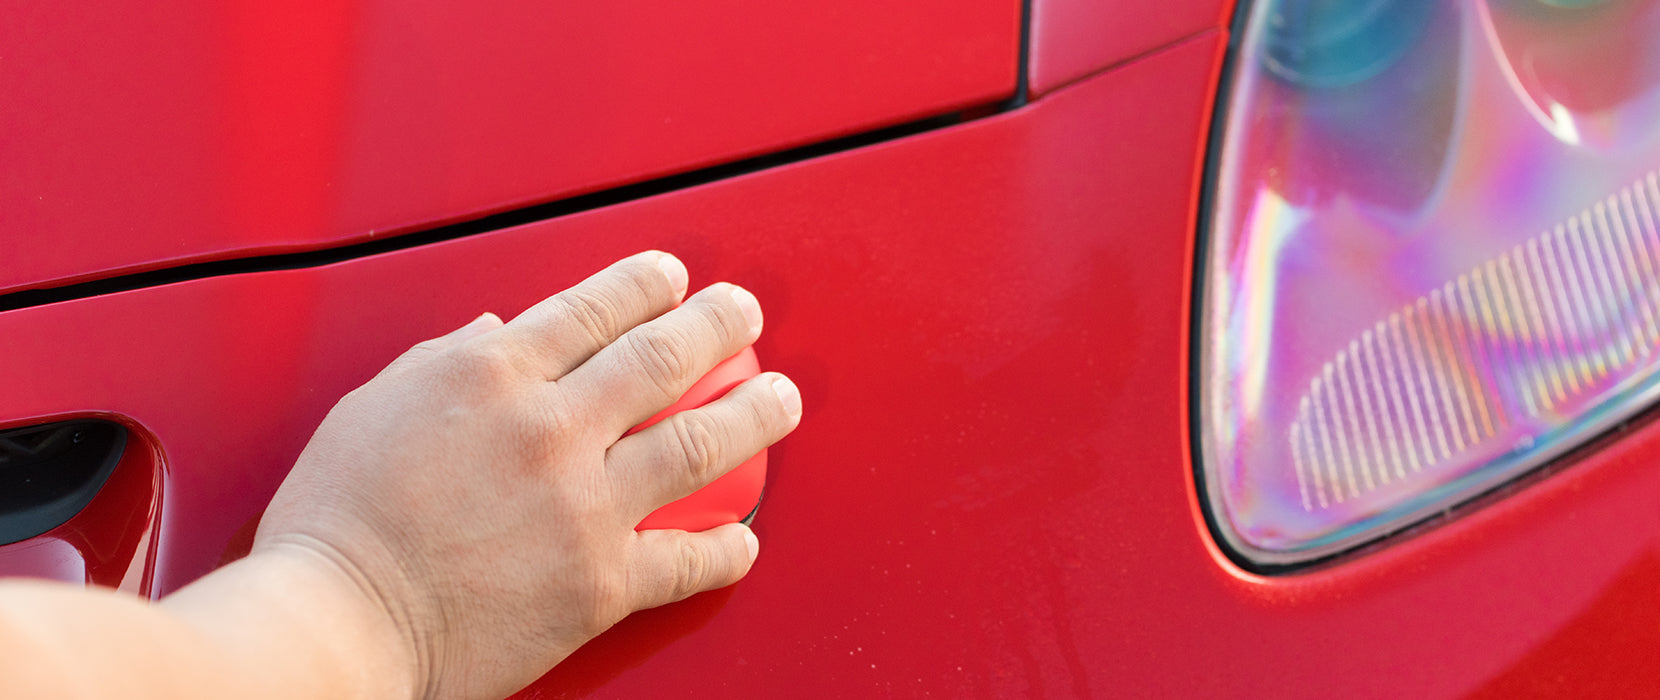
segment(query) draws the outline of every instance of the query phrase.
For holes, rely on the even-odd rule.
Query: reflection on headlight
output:
[[[1262,565],[1294,564],[1337,553],[1442,511],[1565,452],[1644,407],[1660,390],[1660,65],[1660,0],[1546,4],[1538,0],[1328,2],[1282,0],[1255,6],[1233,66],[1233,91],[1214,175],[1202,297],[1199,426],[1204,488],[1221,537],[1239,556]]]

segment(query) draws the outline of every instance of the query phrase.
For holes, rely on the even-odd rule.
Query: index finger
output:
[[[675,256],[659,251],[647,251],[623,259],[570,288],[540,302],[513,319],[500,332],[507,343],[524,349],[538,371],[549,381],[559,379],[634,327],[651,320],[674,308],[685,295],[689,277],[685,267]]]

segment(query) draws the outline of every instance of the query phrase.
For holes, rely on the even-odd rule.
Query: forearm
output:
[[[354,589],[349,579],[314,554],[278,550],[262,552],[219,570],[156,604],[108,590],[85,590],[54,584],[20,581],[0,583],[0,695],[11,697],[138,697],[175,698],[410,697],[416,676],[396,629]]]

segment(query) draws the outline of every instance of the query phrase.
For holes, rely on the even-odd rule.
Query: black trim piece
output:
[[[127,438],[127,430],[119,424],[100,420],[75,420],[64,422],[29,426],[0,431],[0,544],[11,544],[43,534],[67,522],[90,503],[119,463]]]
[[[751,526],[760,508],[765,495],[764,489],[756,504],[749,513],[738,521],[747,526]]]
[[[959,124],[993,113],[968,117],[965,112],[955,112],[805,146],[620,187],[524,207],[430,229],[325,249],[264,255],[194,263],[47,288],[23,290],[0,295],[0,312],[193,280],[237,274],[316,267],[388,252],[402,250],[547,220],[689,188],[797,162],[861,148]],[[1020,85],[1024,86],[1024,60]]]
[[[1023,0],[1021,9],[1020,30],[1018,53],[1018,68],[1015,92],[1010,98],[999,105],[999,111],[1007,111],[1020,108],[1029,103],[1029,70],[1032,35],[1031,28],[1033,0]]]

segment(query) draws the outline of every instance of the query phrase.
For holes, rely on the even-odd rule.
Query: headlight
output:
[[[1218,533],[1237,556],[1265,568],[1306,562],[1345,550],[1440,512],[1560,455],[1647,406],[1660,392],[1660,39],[1660,1],[1470,0],[1280,0],[1255,3],[1231,66],[1231,99],[1214,168],[1201,302],[1198,424],[1203,488]]]

